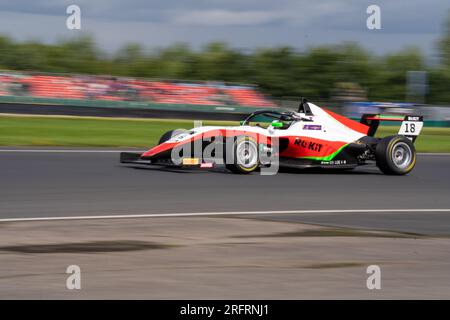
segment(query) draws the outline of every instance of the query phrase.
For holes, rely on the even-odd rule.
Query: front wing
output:
[[[191,167],[210,168],[214,167],[214,163],[210,162],[203,162],[198,158],[183,158],[181,164],[175,164],[169,159],[160,158],[156,159],[142,158],[140,153],[120,152],[120,163],[129,164],[157,165],[171,166],[176,167]]]

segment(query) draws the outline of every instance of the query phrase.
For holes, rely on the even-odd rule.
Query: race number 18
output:
[[[414,133],[415,131],[415,123],[405,123],[405,133]]]
[[[423,122],[417,121],[403,121],[400,127],[398,134],[403,135],[411,136],[415,136],[419,135],[423,125]]]

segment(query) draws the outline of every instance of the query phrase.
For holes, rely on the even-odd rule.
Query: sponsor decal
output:
[[[406,119],[404,120],[409,121],[423,121],[423,117],[421,116],[406,116]]]
[[[179,142],[186,138],[190,136],[190,133],[182,133],[180,134],[179,134],[171,138],[167,141],[165,142]]]
[[[324,165],[345,165],[347,163],[346,160],[332,160],[330,161],[321,161],[321,164]]]
[[[322,130],[322,126],[320,125],[310,125],[306,124],[303,126],[303,130]]]
[[[199,158],[183,158],[182,163],[184,165],[198,165],[199,163]]]
[[[298,138],[294,141],[294,145],[295,145],[299,147],[313,151],[320,152],[323,146],[322,144],[313,142],[307,141]]]
[[[211,163],[201,163],[200,166],[202,168],[213,168],[213,165],[215,164]]]

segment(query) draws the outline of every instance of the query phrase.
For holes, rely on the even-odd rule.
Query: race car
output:
[[[178,129],[167,132],[161,137],[158,145],[143,153],[121,153],[120,158],[121,163],[125,163],[208,168],[224,164],[227,169],[235,173],[247,174],[263,168],[276,167],[349,169],[368,164],[375,164],[384,173],[390,175],[403,175],[408,173],[414,168],[416,161],[416,154],[414,143],[423,126],[423,116],[411,115],[402,117],[367,114],[363,115],[360,122],[345,117],[309,102],[302,98],[297,111],[260,110],[249,115],[237,126],[200,126],[190,130]],[[401,125],[397,135],[380,138],[374,136],[381,121],[400,121]]]

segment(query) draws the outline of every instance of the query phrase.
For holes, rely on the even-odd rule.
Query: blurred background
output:
[[[226,114],[246,114],[257,108],[295,108],[301,96],[321,106],[328,107],[356,119],[364,113],[420,114],[425,116],[427,126],[450,126],[450,11],[447,1],[413,1],[414,11],[404,11],[404,6],[384,1],[379,2],[381,29],[369,30],[366,22],[370,15],[366,10],[370,2],[349,0],[336,5],[333,1],[306,2],[285,0],[276,4],[266,1],[191,1],[169,4],[159,1],[133,1],[133,6],[115,1],[90,3],[83,0],[77,3],[80,9],[80,29],[68,29],[66,23],[72,14],[65,11],[70,2],[64,1],[0,3],[0,112],[24,112],[18,105],[26,103],[28,113],[31,105],[59,106],[58,113],[74,114],[63,107],[83,106],[92,115],[101,115],[94,107],[112,107],[126,110],[139,109],[157,110],[150,117],[168,117],[163,111],[183,111],[183,113],[171,113],[170,117],[184,119],[189,111],[196,112],[195,118],[222,120],[229,119]],[[121,115],[136,116],[130,112]]]

